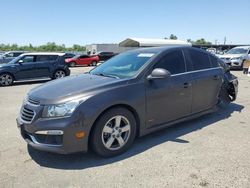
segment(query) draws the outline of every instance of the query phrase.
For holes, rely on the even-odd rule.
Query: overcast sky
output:
[[[50,42],[54,42],[68,46],[75,44],[79,44],[83,45],[93,43],[117,43],[129,37],[152,38],[161,38],[168,37],[172,33],[184,40],[189,39],[195,40],[202,37],[214,43],[217,39],[219,43],[223,43],[224,37],[227,37],[227,43],[250,44],[250,0],[96,0],[92,1],[82,0],[0,0],[0,17],[1,21],[0,30],[0,43],[8,43],[41,45]]]

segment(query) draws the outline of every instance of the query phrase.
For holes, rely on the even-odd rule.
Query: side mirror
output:
[[[157,68],[153,70],[151,74],[147,77],[148,80],[161,79],[163,79],[171,77],[171,74],[168,70],[160,68]]]
[[[19,60],[18,62],[19,64],[23,63],[23,60]]]

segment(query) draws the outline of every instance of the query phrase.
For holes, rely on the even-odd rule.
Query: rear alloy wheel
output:
[[[93,66],[97,66],[97,62],[95,61],[93,61],[91,65]]]
[[[70,65],[70,67],[75,67],[76,65],[76,63],[75,62],[71,62]]]
[[[0,77],[0,85],[3,86],[8,86],[12,85],[14,80],[12,75],[11,75],[7,73],[3,73],[5,74],[1,74]]]
[[[220,94],[219,92],[219,97],[217,105],[221,108],[225,108],[226,106],[230,104],[231,100],[231,99],[227,90],[227,87],[225,83],[221,86]]]
[[[91,137],[91,142],[93,150],[98,154],[104,157],[109,157],[118,155],[126,151],[132,144],[135,138],[136,132],[136,122],[134,117],[132,113],[126,109],[122,108],[115,108],[105,113],[101,116],[96,124]]]
[[[54,74],[54,79],[57,79],[62,78],[66,76],[65,71],[61,70],[57,70]]]

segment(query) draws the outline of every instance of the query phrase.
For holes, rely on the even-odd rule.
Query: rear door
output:
[[[184,57],[182,50],[173,50],[173,51],[166,53],[159,62],[156,63],[151,71],[156,68],[162,68],[167,70],[171,73],[171,77],[167,79],[158,79],[150,81],[146,81],[146,102],[147,122],[147,126],[150,127],[166,123],[188,115],[191,113],[192,91],[191,78],[189,74],[186,74],[186,67]]]
[[[36,69],[36,62],[35,60],[36,56],[32,55],[27,55],[25,56],[24,56],[18,61],[16,65],[17,69],[15,76],[18,79],[28,79],[36,77],[37,72]]]
[[[53,68],[53,66],[56,66],[56,64],[58,57],[57,55],[37,55],[36,61],[37,77],[47,77],[51,76],[52,73],[51,72]]]
[[[218,96],[222,82],[223,76],[222,70],[219,66],[213,65],[211,61],[210,62],[209,54],[198,49],[185,49],[185,54],[188,64],[190,64],[189,68],[188,68],[191,73],[192,77],[192,113],[197,113],[208,109],[213,107],[217,103],[218,99]]]

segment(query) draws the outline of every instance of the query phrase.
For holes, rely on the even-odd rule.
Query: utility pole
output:
[[[224,38],[224,46],[226,43],[226,35]]]

